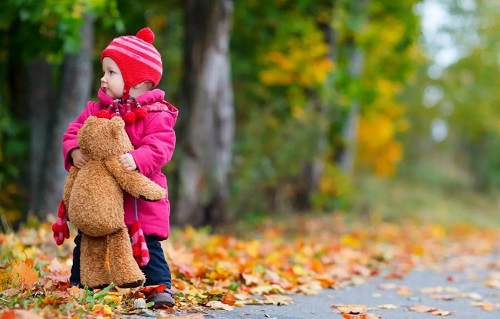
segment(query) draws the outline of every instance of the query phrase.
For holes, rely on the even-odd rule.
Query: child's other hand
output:
[[[79,148],[75,148],[77,149],[72,150],[70,155],[73,160],[73,164],[76,168],[81,169],[87,162],[87,160],[85,156],[84,156]]]
[[[132,171],[138,168],[137,167],[137,166],[134,159],[132,155],[128,153],[127,153],[120,156],[119,160],[124,168],[127,170]]]

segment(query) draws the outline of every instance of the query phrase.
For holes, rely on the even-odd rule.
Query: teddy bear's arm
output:
[[[105,165],[109,172],[116,180],[122,189],[123,189],[134,197],[141,198],[152,201],[159,200],[166,196],[166,190],[137,171],[129,171],[123,168],[122,164],[119,162],[118,157],[112,157],[105,160]]]
[[[69,173],[67,177],[65,182],[63,196],[63,200],[66,206],[68,205],[71,192],[75,180],[78,173],[79,169],[74,166],[72,166],[69,171]]]

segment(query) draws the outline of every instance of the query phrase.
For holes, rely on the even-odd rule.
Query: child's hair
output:
[[[136,36],[123,36],[113,39],[109,45],[104,49],[101,55],[101,61],[106,57],[111,58],[118,66],[122,74],[125,86],[124,93],[128,94],[131,87],[140,83],[148,81],[151,82],[153,87],[158,84],[162,76],[162,62],[161,55],[152,44],[155,37],[153,31],[147,27],[138,31]]]

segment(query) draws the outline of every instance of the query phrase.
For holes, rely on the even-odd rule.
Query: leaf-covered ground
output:
[[[69,286],[68,280],[71,265],[72,237],[59,247],[54,244],[49,224],[33,229],[22,229],[18,233],[0,234],[0,319],[23,317],[29,318],[46,317],[57,318],[80,317],[116,317],[130,315],[185,318],[203,318],[203,312],[208,309],[228,310],[248,304],[272,304],[285,305],[293,302],[293,294],[315,295],[326,288],[340,288],[350,285],[359,285],[374,276],[390,279],[401,278],[416,267],[434,267],[451,256],[490,254],[495,248],[498,230],[460,226],[447,227],[435,225],[395,224],[374,221],[348,226],[337,216],[317,218],[304,218],[285,224],[270,223],[239,236],[213,235],[204,230],[187,229],[173,231],[171,238],[162,243],[173,275],[173,288],[176,292],[177,305],[173,308],[153,311],[148,303],[144,309],[138,306],[151,292],[151,288],[135,290],[118,288],[110,286],[103,290],[90,291]],[[363,306],[339,305],[339,314],[346,318],[378,318],[367,313]]]

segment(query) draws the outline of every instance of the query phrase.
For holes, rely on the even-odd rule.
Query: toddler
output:
[[[171,160],[175,148],[176,136],[173,128],[179,111],[172,105],[164,100],[164,92],[155,88],[162,76],[162,64],[161,55],[153,45],[154,33],[148,28],[143,28],[134,36],[122,36],[114,39],[103,51],[101,55],[103,74],[97,95],[99,102],[90,101],[81,113],[69,126],[63,137],[63,151],[67,171],[73,165],[79,168],[85,165],[87,160],[80,151],[77,142],[77,133],[89,116],[108,117],[121,116],[126,124],[125,128],[135,150],[120,156],[120,162],[126,170],[137,170],[161,186],[167,188],[166,178],[162,171],[163,166]],[[164,285],[168,288],[165,291],[152,296],[149,301],[154,301],[154,307],[173,306],[175,302],[171,288],[171,274],[160,241],[168,239],[170,227],[169,223],[170,207],[167,190],[167,195],[163,200],[151,202],[133,198],[130,194],[124,192],[124,219],[129,229],[139,221],[145,236],[150,261],[139,258],[138,262],[146,277],[145,286]],[[71,285],[80,285],[80,245],[81,235],[76,236],[70,281]]]

